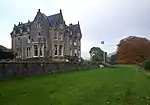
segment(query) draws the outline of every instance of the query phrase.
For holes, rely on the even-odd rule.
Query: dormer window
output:
[[[77,45],[77,40],[75,40],[74,43],[74,45]]]
[[[37,28],[41,28],[41,25],[38,21]]]
[[[78,37],[82,36],[80,35],[82,34],[78,33]]]
[[[60,27],[62,30],[63,28],[63,24],[61,22]]]
[[[75,38],[74,45],[77,45],[78,40],[76,39]]]
[[[63,41],[63,33],[60,33],[60,40]]]
[[[58,34],[60,33],[56,32],[55,36],[54,34],[54,39],[57,40],[58,40]]]
[[[20,33],[22,33],[23,32],[21,28],[20,29]]]
[[[76,41],[75,43],[74,41],[74,45],[77,45]]]
[[[28,43],[30,43],[30,36],[28,36]]]
[[[28,33],[30,30],[30,28],[28,26],[27,29]]]

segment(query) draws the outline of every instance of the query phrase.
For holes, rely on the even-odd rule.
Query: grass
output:
[[[0,82],[0,105],[150,105],[150,77],[145,75],[142,71],[138,71],[136,66],[121,66],[117,68],[111,68],[95,69],[79,71],[59,74],[39,76],[30,77],[2,82]]]

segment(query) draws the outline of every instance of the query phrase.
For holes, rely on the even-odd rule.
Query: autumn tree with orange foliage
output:
[[[134,36],[129,36],[129,37],[122,39],[118,45],[116,46],[118,46],[117,51],[117,62],[120,63],[127,64],[131,64],[140,63],[149,58],[150,58],[150,41],[148,39],[144,38],[142,38]]]

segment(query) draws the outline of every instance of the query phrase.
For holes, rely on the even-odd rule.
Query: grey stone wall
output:
[[[22,77],[36,75],[47,74],[47,73],[51,74],[56,73],[64,72],[76,70],[80,70],[92,68],[97,68],[99,64],[96,62],[50,62],[52,63],[48,62],[37,62],[33,61],[35,62],[0,62],[0,80],[4,80],[18,77]]]

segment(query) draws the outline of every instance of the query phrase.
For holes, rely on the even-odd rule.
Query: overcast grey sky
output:
[[[22,21],[23,23],[28,21],[28,20],[32,21],[37,13],[38,9],[41,9],[41,12],[45,13],[47,15],[51,15],[59,12],[60,9],[62,9],[63,15],[65,20],[67,24],[71,23],[75,24],[78,21],[80,21],[81,29],[83,37],[82,40],[82,57],[86,58],[89,57],[89,52],[90,48],[94,46],[98,46],[109,53],[113,52],[116,50],[116,46],[119,42],[119,40],[125,37],[132,35],[136,36],[140,36],[148,38],[150,37],[150,0],[0,0],[0,44],[5,46],[9,48],[11,48],[11,43],[10,32],[12,31],[14,24],[17,24]],[[104,39],[105,43],[103,46],[100,42]]]

